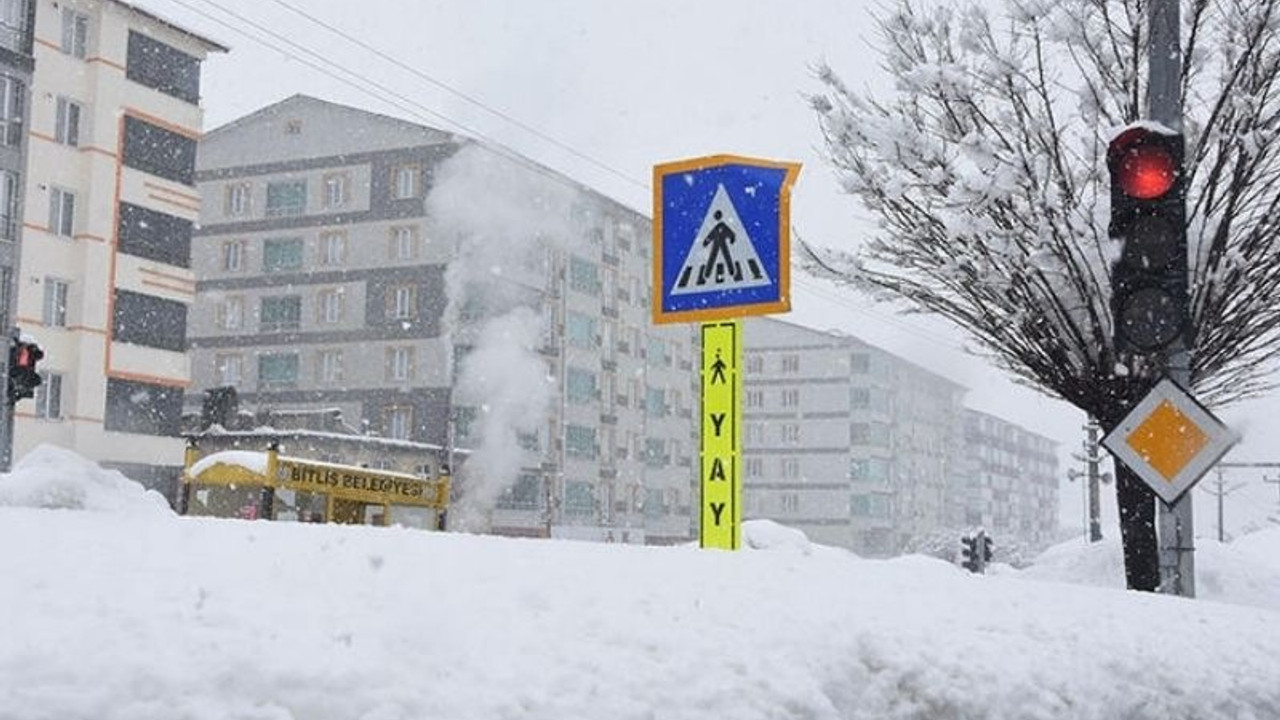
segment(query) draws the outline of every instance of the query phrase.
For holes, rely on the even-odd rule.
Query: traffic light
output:
[[[19,400],[33,397],[36,388],[43,382],[37,370],[37,364],[44,356],[44,352],[36,343],[15,338],[10,347],[7,396],[10,405],[16,404]]]
[[[961,550],[962,562],[962,566],[971,572],[977,573],[980,569],[977,542],[977,538],[970,536],[962,536],[961,541],[962,546]]]
[[[984,567],[991,562],[993,555],[993,543],[992,538],[984,534],[980,535],[982,542],[982,565]]]
[[[1121,132],[1110,143],[1107,156],[1111,185],[1111,209],[1110,236],[1123,243],[1121,255],[1113,267],[1111,305],[1118,349],[1141,355],[1162,351],[1188,330],[1187,248],[1185,226],[1185,178],[1183,170],[1184,136],[1162,131],[1150,125],[1134,125]]]

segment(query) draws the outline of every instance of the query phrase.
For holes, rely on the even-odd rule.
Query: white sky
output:
[[[138,4],[233,47],[229,54],[213,56],[205,66],[203,92],[207,127],[214,127],[295,93],[305,93],[500,142],[648,214],[651,205],[650,174],[655,163],[705,154],[730,153],[804,162],[793,204],[793,224],[802,237],[827,245],[857,242],[870,226],[849,197],[841,194],[818,151],[822,139],[802,94],[819,90],[809,66],[825,58],[852,87],[893,88],[877,64],[870,11],[881,4],[864,0],[807,0],[800,2],[709,0],[638,0],[604,3],[591,0],[442,0],[286,1],[417,71],[408,72],[286,10],[278,0],[144,0]],[[841,328],[971,387],[969,405],[1015,421],[1062,443],[1064,524],[1079,526],[1079,487],[1064,482],[1069,456],[1081,442],[1082,413],[1015,385],[982,361],[961,353],[962,337],[940,321],[895,315],[856,296],[799,276],[794,279],[792,320],[818,328]],[[1246,439],[1229,460],[1280,460],[1266,441],[1280,431],[1280,402],[1273,398],[1224,414]],[[536,135],[435,85],[423,75],[458,91],[536,131]],[[362,77],[312,68],[327,58]],[[248,20],[287,39],[301,49],[248,24]],[[288,51],[266,48],[244,32]],[[1256,474],[1240,478],[1259,485]]]

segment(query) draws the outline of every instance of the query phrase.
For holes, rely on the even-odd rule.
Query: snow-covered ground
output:
[[[923,556],[876,562],[808,543],[800,535],[766,523],[749,527],[748,549],[738,553],[439,534],[403,529],[176,518],[136,489],[64,453],[49,452],[0,482],[0,546],[0,719],[157,718],[284,720],[466,718],[698,718],[1118,718],[1280,718],[1280,529],[1249,535],[1227,546],[1206,545],[1198,557],[1204,599],[1191,601],[1088,585],[1119,585],[1117,548],[1061,545],[1030,570],[977,577]]]

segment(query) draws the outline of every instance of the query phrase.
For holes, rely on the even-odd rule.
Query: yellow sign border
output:
[[[802,163],[770,160],[729,154],[717,154],[654,165],[653,171],[653,187],[652,320],[654,324],[670,324],[682,322],[700,322],[732,319],[748,316],[787,312],[791,310],[790,291],[790,227],[791,191],[802,167]],[[669,174],[705,169],[730,164],[786,170],[786,175],[779,189],[779,256],[778,301],[699,310],[664,311],[662,305],[664,287],[662,275],[663,239],[662,178]]]

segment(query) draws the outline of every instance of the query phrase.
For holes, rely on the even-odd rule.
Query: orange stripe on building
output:
[[[186,379],[164,377],[118,370],[109,372],[107,376],[111,378],[173,387],[186,388],[191,386],[192,382]]]
[[[75,415],[71,415],[66,418],[75,422],[87,422],[97,424],[105,424],[105,418],[97,418]]]
[[[31,137],[53,143],[58,143],[56,137],[34,130],[30,130],[28,134]]]
[[[24,228],[31,229],[48,233],[52,233],[49,227],[28,222],[24,222],[23,225]]]
[[[163,272],[152,268],[143,267],[139,269],[139,272],[188,284],[194,288],[196,282],[193,278],[181,276]]]
[[[148,196],[151,199],[198,213],[202,209],[198,206],[193,206],[187,203],[175,200],[153,193],[149,193]]]
[[[196,204],[201,204],[202,198],[197,195],[191,195],[150,181],[144,180],[142,184],[146,187],[170,194],[179,198],[188,200]]]
[[[78,332],[84,332],[102,335],[106,335],[108,333],[105,329],[86,326],[77,325],[75,326],[67,326],[66,330]]]
[[[29,317],[17,317],[15,322],[31,325],[43,326],[44,324],[42,319],[33,318]]]
[[[132,107],[125,107],[124,112],[125,116],[132,116],[146,121],[153,124],[183,135],[195,140],[201,139],[203,134],[197,130],[190,129],[176,124],[171,121]],[[123,124],[121,130],[121,136],[123,139]]]
[[[194,289],[185,288],[144,279],[140,282],[143,285],[169,290],[180,294],[194,296],[195,292]]]
[[[44,39],[39,37],[35,37],[34,40],[35,43],[62,53],[61,45]]]
[[[95,56],[86,58],[86,63],[99,63],[119,70],[123,72],[127,70],[125,65],[123,65],[117,62],[101,56]]]
[[[98,153],[114,159],[118,156],[114,152],[101,148],[93,146],[83,146],[79,148],[79,152],[87,152]]]
[[[108,242],[107,238],[102,237],[94,234],[86,233],[72,235],[75,240],[89,240],[104,243]]]

